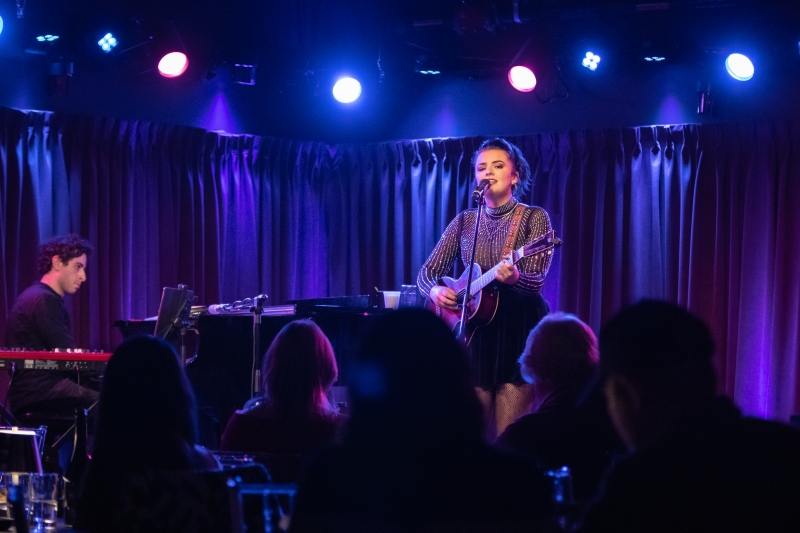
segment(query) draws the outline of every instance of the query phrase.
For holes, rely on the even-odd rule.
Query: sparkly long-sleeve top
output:
[[[460,255],[463,265],[468,265],[470,260],[477,209],[469,209],[461,213],[448,225],[439,242],[419,272],[417,282],[420,292],[427,297],[440,278],[449,274],[456,258]],[[511,224],[514,210],[519,202],[513,199],[502,206],[495,208],[486,207],[481,217],[475,257],[475,261],[484,272],[500,262]],[[510,287],[515,291],[525,294],[532,294],[541,291],[552,257],[552,253],[544,253],[539,255],[524,258],[517,263],[520,276],[517,282]],[[539,207],[526,206],[523,214],[513,248],[516,249],[539,238],[551,229],[549,217],[546,211]]]

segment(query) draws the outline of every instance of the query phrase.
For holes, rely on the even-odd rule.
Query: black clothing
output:
[[[521,382],[517,360],[524,347],[529,332],[550,309],[540,294],[552,257],[551,251],[539,255],[525,258],[516,263],[521,276],[514,285],[491,282],[500,288],[497,314],[488,325],[478,328],[470,344],[471,364],[478,385],[488,387],[503,383]],[[417,282],[421,293],[429,298],[430,291],[442,277],[449,275],[457,257],[461,258],[462,265],[468,265],[471,257],[472,241],[478,209],[470,209],[461,213],[449,224],[435,248],[419,272]],[[495,208],[486,207],[481,217],[474,262],[485,272],[503,260],[502,254],[510,230],[515,209],[520,203],[513,199],[502,206]],[[525,206],[513,247],[514,250],[541,237],[551,229],[548,215],[541,207]]]
[[[404,446],[390,452],[350,445],[337,446],[327,451],[311,464],[300,484],[290,530],[295,533],[320,532],[326,533],[372,531],[384,533],[415,531],[523,531],[533,533],[542,529],[536,527],[550,519],[552,484],[532,464],[520,458],[497,451],[482,443],[471,446],[462,442],[437,452],[423,446],[415,452]]]
[[[6,333],[6,346],[37,350],[51,351],[57,348],[75,348],[75,344],[72,336],[69,316],[62,297],[46,284],[38,281],[21,293],[15,302],[8,317]]]
[[[584,502],[595,493],[604,474],[611,465],[614,457],[625,453],[625,448],[618,436],[608,415],[604,398],[601,390],[593,390],[587,397],[582,398],[587,385],[582,383],[572,387],[567,387],[548,396],[535,411],[521,417],[507,428],[497,439],[496,445],[501,448],[524,456],[532,460],[543,470],[555,470],[567,465],[572,472],[573,494],[575,501]]]
[[[718,398],[696,411],[677,431],[621,461],[613,468],[596,502],[588,509],[580,532],[717,532],[742,531],[797,532],[800,525],[800,432],[785,424],[746,417],[726,398]]]
[[[51,351],[57,348],[75,348],[75,343],[72,336],[69,316],[62,297],[46,284],[38,281],[20,294],[10,312],[6,330],[6,346],[36,350]],[[79,376],[74,372],[66,372],[31,370],[22,369],[18,367],[15,371],[9,387],[9,402],[12,409],[18,414],[25,410],[70,412],[75,407],[88,407],[97,401],[98,393],[78,384]],[[95,374],[81,376],[83,384]]]

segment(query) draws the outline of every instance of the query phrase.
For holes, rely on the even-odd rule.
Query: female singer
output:
[[[508,249],[515,250],[540,238],[551,230],[548,214],[542,208],[521,204],[518,199],[529,188],[530,168],[518,147],[503,139],[495,138],[483,142],[473,156],[472,163],[476,184],[488,179],[483,210],[480,219],[474,262],[485,272],[498,264],[493,282],[483,290],[497,291],[499,301],[496,313],[488,324],[477,328],[469,343],[473,374],[478,386],[477,391],[487,413],[488,436],[492,438],[503,431],[505,427],[530,409],[534,392],[521,378],[516,360],[523,350],[528,333],[550,309],[540,294],[552,257],[552,250],[522,259],[514,264],[504,256]],[[417,283],[421,292],[446,313],[457,311],[456,292],[440,284],[441,278],[450,272],[457,257],[461,258],[463,266],[469,265],[478,209],[469,209],[462,212],[449,224],[437,245],[419,272]],[[509,236],[516,224],[516,235]]]

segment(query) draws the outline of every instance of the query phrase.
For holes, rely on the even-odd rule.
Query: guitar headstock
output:
[[[518,250],[519,259],[533,255],[560,246],[563,241],[555,236],[554,230],[550,230],[530,243],[526,244]]]

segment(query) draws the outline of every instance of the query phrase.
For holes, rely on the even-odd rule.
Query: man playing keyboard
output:
[[[6,346],[19,348],[51,351],[56,349],[75,348],[69,317],[64,301],[65,294],[74,294],[86,279],[87,256],[92,250],[91,245],[79,236],[74,234],[54,238],[41,245],[39,250],[38,267],[41,280],[24,290],[14,303],[8,318],[6,332]],[[97,401],[98,392],[86,387],[87,376],[74,372],[63,372],[44,370],[29,370],[17,368],[10,383],[8,399],[12,410],[18,416],[26,412],[67,413],[76,408],[89,408]]]

